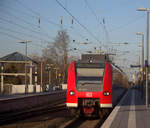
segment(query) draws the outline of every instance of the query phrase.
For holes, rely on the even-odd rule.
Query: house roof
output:
[[[34,60],[28,57],[26,59],[26,56],[18,52],[14,52],[12,53],[7,55],[1,58],[0,59],[0,60],[5,61],[23,61],[28,60],[26,61],[31,61],[36,64],[38,63]]]

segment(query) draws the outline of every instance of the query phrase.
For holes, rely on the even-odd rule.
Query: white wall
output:
[[[24,94],[25,92],[25,85],[12,85],[12,91],[9,93],[14,94]],[[34,85],[28,85],[28,93],[33,93],[34,91]],[[40,92],[40,85],[36,85],[35,88],[36,86],[35,90],[36,92]]]
[[[21,94],[25,93],[25,85],[12,85],[12,89],[11,94]]]
[[[67,84],[62,84],[62,88],[63,90],[67,89]]]
[[[36,85],[36,92],[40,92],[40,85]],[[41,90],[42,92],[42,87]]]

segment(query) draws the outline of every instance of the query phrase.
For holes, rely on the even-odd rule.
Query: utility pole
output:
[[[49,85],[51,85],[51,68],[50,66],[49,73]]]
[[[40,93],[42,91],[43,81],[43,63],[41,59],[41,80],[40,89]]]
[[[144,77],[144,34],[142,34],[142,60],[141,58],[142,62],[142,84],[141,87],[142,85],[141,89],[143,89],[141,91],[142,95],[141,95],[143,98],[143,91]]]
[[[21,43],[25,44],[25,93],[28,93],[28,89],[27,78],[27,43],[31,42],[33,41],[27,40],[26,40],[22,42],[18,42]]]
[[[50,86],[51,82],[51,68],[49,64],[46,65],[46,70],[48,73],[48,83]]]
[[[141,83],[141,95],[142,93],[141,97],[143,97],[143,90],[144,76],[144,34],[141,32],[136,32],[136,35],[138,35],[142,36],[142,47],[141,58],[142,56],[141,61],[141,70],[142,68],[141,72],[142,76]]]
[[[3,76],[4,68],[3,63],[0,63],[1,69],[1,93],[3,93],[4,89],[4,74]]]
[[[147,100],[149,100],[148,97],[149,96],[148,91],[148,87],[149,75],[148,77],[149,71],[148,72],[149,66],[149,11],[147,11],[147,28],[146,41],[147,46],[145,47],[147,47],[146,54],[147,61],[146,70],[146,107],[148,108],[149,101]]]
[[[149,74],[148,70],[149,64],[149,15],[150,9],[148,8],[139,8],[138,11],[146,11],[147,13],[147,22],[146,31],[147,29],[146,36],[146,58],[145,62],[146,70],[146,100],[145,98],[146,102],[146,108],[148,108],[149,104],[148,98],[149,100],[148,95],[149,97],[148,90],[148,83],[149,79],[148,74]]]

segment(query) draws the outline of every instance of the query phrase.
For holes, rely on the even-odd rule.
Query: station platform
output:
[[[0,94],[0,101],[10,99],[12,99],[20,97],[30,96],[32,95],[31,94],[16,94],[11,95],[7,94]],[[32,94],[33,95],[37,95],[36,94]]]
[[[7,95],[9,94],[2,94],[4,95],[0,94],[0,102],[4,100],[9,100],[19,98],[27,97],[34,96],[38,95],[45,94],[45,92],[40,92],[42,93],[35,93],[21,94],[13,94]],[[50,91],[49,93],[51,93]]]
[[[64,90],[60,90],[58,91],[45,92],[34,93],[20,94],[0,94],[0,102],[4,100],[9,100],[19,98],[29,97],[34,96],[44,95],[49,94],[55,93],[59,92],[58,93]]]
[[[38,107],[49,104],[57,103],[61,102],[61,103],[65,102],[66,92],[65,90],[60,90],[62,91],[45,92],[41,93],[28,94],[22,95],[2,95],[0,98],[0,115],[7,113],[16,112],[30,109],[36,107]]]
[[[119,104],[115,107],[109,116],[104,123],[101,128],[150,128],[150,103],[148,108],[146,108],[145,103],[145,97],[142,98],[141,95],[141,91],[140,93],[139,89],[129,89],[128,91],[121,100]],[[149,93],[150,95],[150,90]],[[149,98],[150,100],[150,97]]]

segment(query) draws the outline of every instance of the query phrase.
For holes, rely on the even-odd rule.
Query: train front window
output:
[[[77,68],[76,72],[77,86],[78,90],[83,91],[96,91],[100,89],[102,87],[103,83],[104,68]]]

